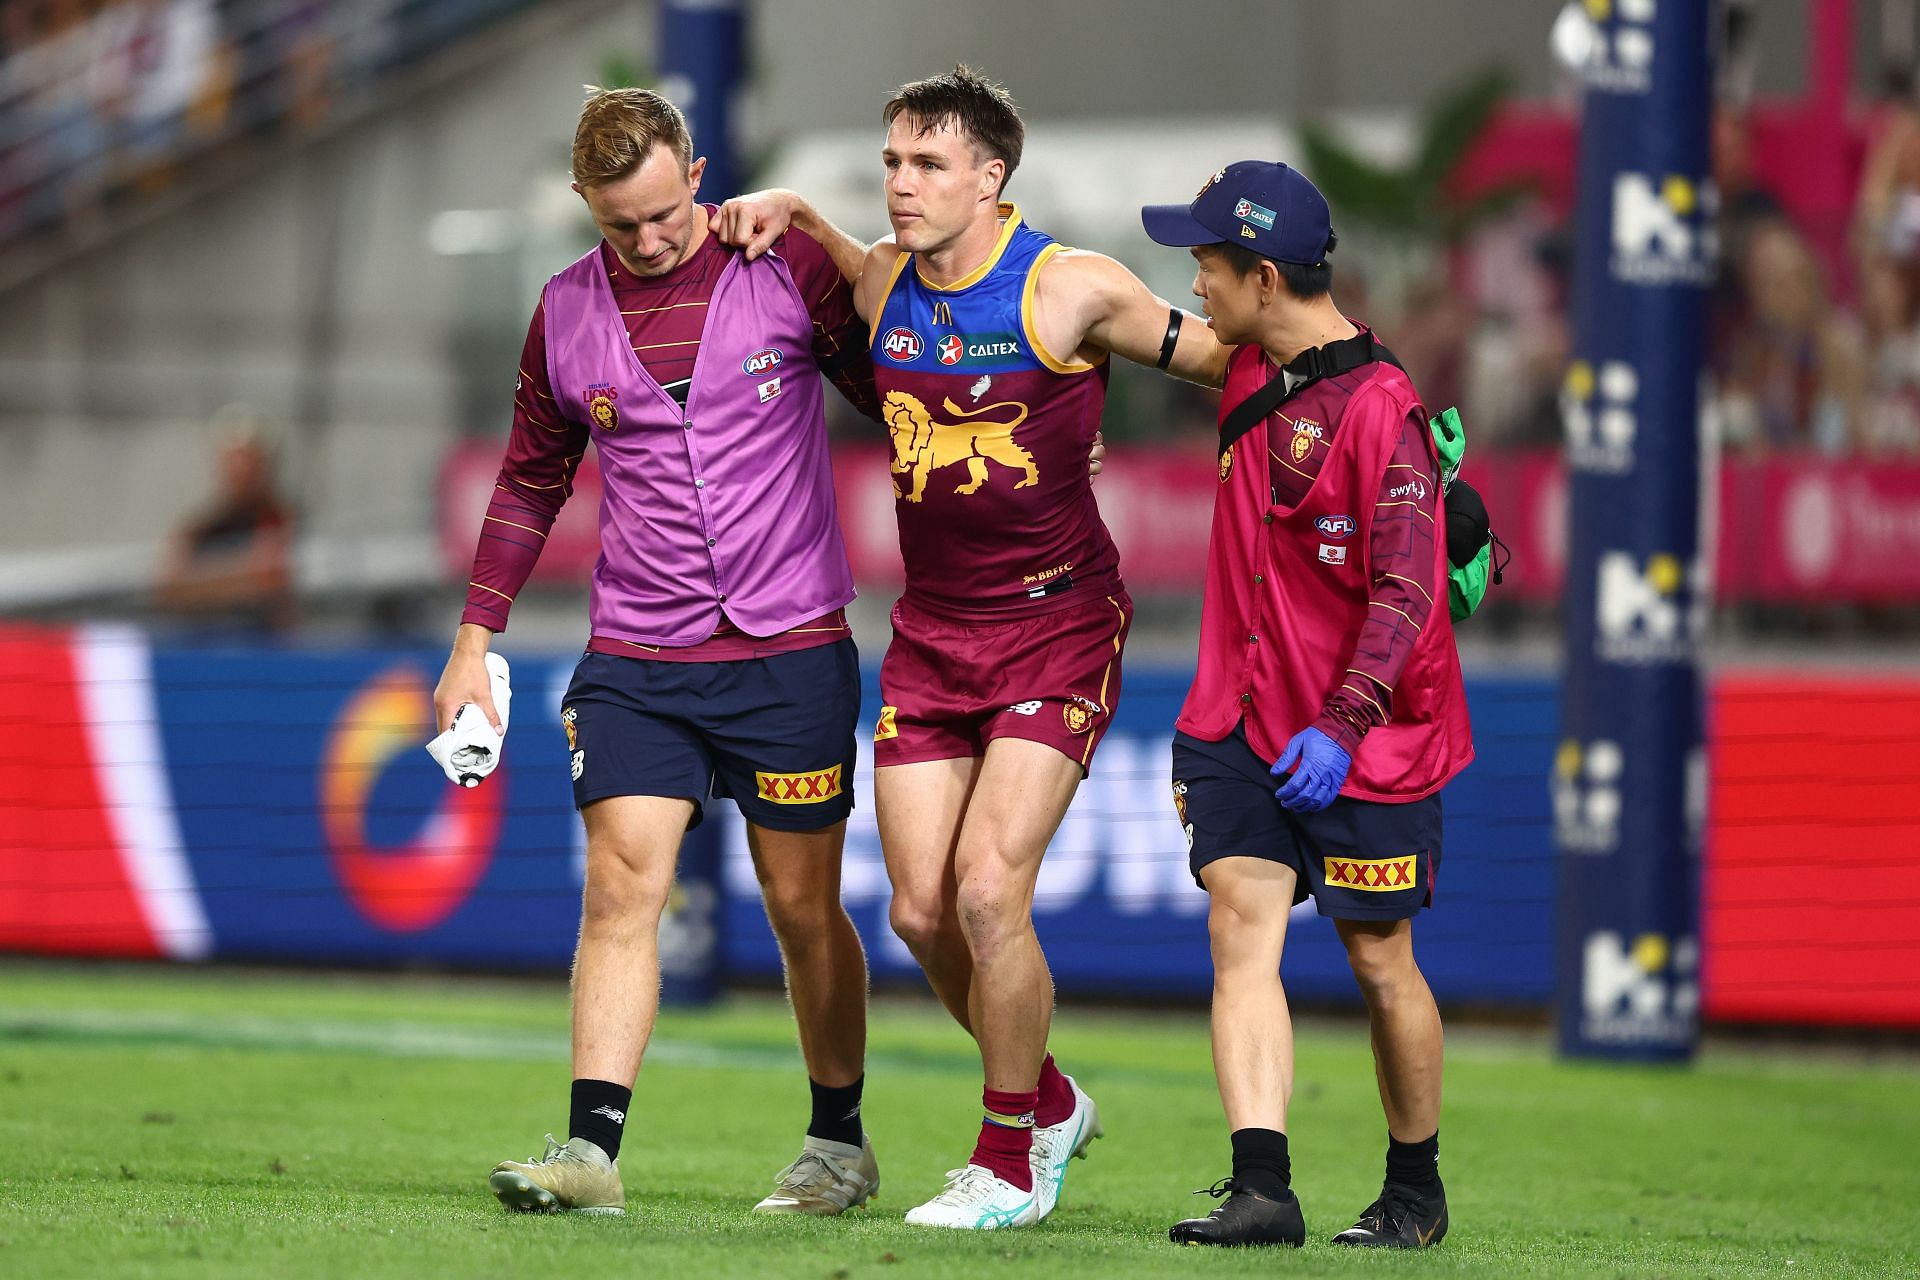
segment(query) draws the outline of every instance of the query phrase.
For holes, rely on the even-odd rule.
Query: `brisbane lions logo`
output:
[[[618,427],[618,416],[614,401],[617,397],[617,389],[609,384],[593,384],[588,386],[583,394],[587,407],[588,418],[594,425],[607,432],[613,432]]]
[[[931,473],[943,467],[965,463],[969,478],[952,491],[966,496],[977,492],[988,480],[988,459],[1025,474],[1013,487],[1019,489],[1038,484],[1039,472],[1030,452],[1013,441],[1012,433],[1029,415],[1028,405],[1018,402],[999,402],[971,411],[962,410],[949,399],[942,400],[944,412],[965,419],[1005,409],[1016,411],[1010,420],[950,423],[934,421],[922,401],[898,390],[886,393],[882,413],[890,431],[893,456],[890,465],[896,497],[912,503],[922,502]]]

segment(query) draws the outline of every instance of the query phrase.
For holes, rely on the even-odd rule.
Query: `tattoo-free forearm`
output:
[[[858,281],[870,247],[849,235],[826,219],[808,201],[796,198],[792,216],[792,225],[820,243],[844,278],[851,283]]]

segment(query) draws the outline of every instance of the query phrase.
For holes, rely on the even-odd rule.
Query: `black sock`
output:
[[[1386,1161],[1386,1181],[1424,1193],[1431,1193],[1440,1190],[1441,1182],[1437,1169],[1438,1153],[1438,1132],[1421,1142],[1406,1143],[1389,1136],[1389,1146]]]
[[[1287,1134],[1278,1131],[1246,1127],[1231,1133],[1233,1160],[1232,1176],[1236,1187],[1272,1199],[1284,1199],[1289,1193],[1291,1170]]]
[[[617,1159],[632,1094],[631,1089],[606,1081],[591,1079],[577,1079],[572,1082],[569,1137],[581,1137],[596,1144],[612,1159]]]
[[[863,1131],[860,1112],[864,1080],[862,1076],[846,1087],[825,1086],[809,1080],[812,1102],[811,1118],[807,1131],[808,1136],[857,1148],[862,1145]]]

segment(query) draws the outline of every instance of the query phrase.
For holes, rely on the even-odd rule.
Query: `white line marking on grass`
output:
[[[0,1009],[0,1039],[30,1041],[37,1038],[113,1040],[285,1052],[353,1052],[400,1058],[449,1058],[483,1060],[567,1061],[571,1052],[566,1034],[504,1028],[321,1019],[68,1009]],[[657,1038],[647,1047],[646,1062],[663,1065],[789,1071],[800,1065],[797,1050],[754,1046],[729,1046]]]

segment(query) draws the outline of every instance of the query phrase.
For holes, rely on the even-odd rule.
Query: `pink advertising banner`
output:
[[[1920,601],[1920,462],[1872,462],[1776,454],[1768,458],[1730,460],[1721,467],[1714,524],[1715,594],[1719,599],[1776,603]],[[1111,446],[1106,470],[1095,482],[1102,513],[1119,546],[1129,588],[1140,595],[1186,595],[1199,589],[1217,477],[1216,461],[1206,447]],[[1464,474],[1481,492],[1512,557],[1496,599],[1541,603],[1561,592],[1566,562],[1567,475],[1557,450],[1471,454]],[[899,586],[901,573],[886,452],[878,447],[855,443],[836,449],[834,465],[842,525],[856,579],[879,591]],[[498,445],[474,442],[451,451],[443,467],[439,520],[440,546],[449,575],[465,575],[499,464]],[[589,456],[535,571],[535,582],[584,582],[597,554],[599,475]]]

